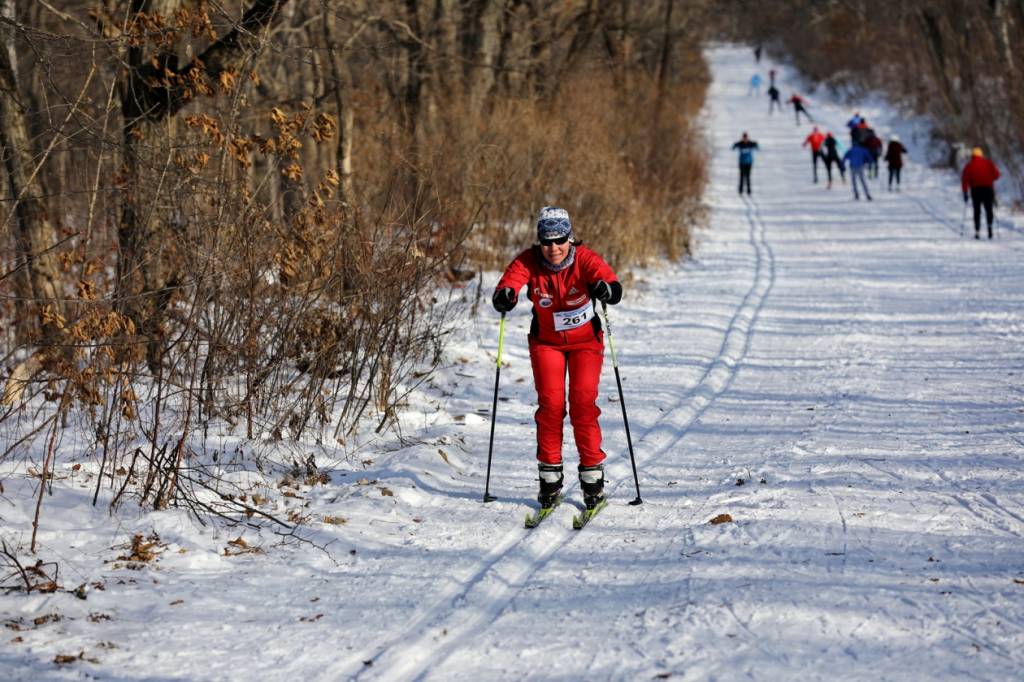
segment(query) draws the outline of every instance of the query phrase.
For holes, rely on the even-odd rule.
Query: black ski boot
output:
[[[540,486],[539,493],[537,499],[540,504],[542,509],[547,509],[553,507],[557,502],[560,495],[563,483],[563,468],[561,464],[555,465],[538,463]]]
[[[579,468],[579,476],[584,498],[584,503],[587,509],[593,509],[597,507],[604,498],[604,482],[603,465],[589,466],[581,466]]]

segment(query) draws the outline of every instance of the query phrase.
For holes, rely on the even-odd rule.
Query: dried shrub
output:
[[[11,228],[0,256],[0,355],[4,360],[0,458],[46,456],[30,465],[40,479],[36,529],[64,430],[88,434],[83,469],[95,476],[94,505],[103,493],[114,510],[126,500],[151,509],[177,508],[235,523],[292,525],[305,519],[274,517],[260,487],[238,482],[237,474],[252,471],[271,480],[287,468],[287,443],[347,444],[360,427],[384,431],[440,361],[463,281],[483,268],[500,266],[533,238],[529,223],[542,203],[560,203],[572,211],[581,234],[619,268],[688,252],[690,227],[699,221],[705,162],[696,121],[708,79],[694,39],[700,32],[700,6],[677,8],[675,23],[661,20],[677,3],[557,3],[542,8],[442,2],[430,13],[416,3],[349,3],[294,0],[286,17],[277,3],[263,3],[265,23],[215,10],[208,3],[164,2],[174,12],[121,14],[78,0],[68,0],[57,13],[19,3],[16,15],[1,27],[16,59],[0,65],[5,188],[17,194],[2,217]],[[207,446],[210,428],[229,431],[247,443],[226,462]],[[294,478],[326,484],[314,465]]]

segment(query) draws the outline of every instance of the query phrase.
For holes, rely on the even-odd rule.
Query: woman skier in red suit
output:
[[[539,501],[543,509],[557,504],[563,481],[562,452],[563,425],[566,414],[566,378],[568,374],[568,410],[579,455],[579,475],[586,507],[593,510],[604,498],[603,462],[606,454],[601,450],[600,410],[597,401],[604,349],[603,334],[593,301],[615,304],[621,300],[622,287],[614,271],[597,253],[576,240],[568,212],[564,209],[550,206],[541,210],[536,224],[538,243],[520,253],[505,270],[496,287],[491,301],[497,311],[505,313],[515,308],[521,288],[527,286],[527,296],[533,305],[533,317],[528,340],[538,404],[535,416],[537,427],[537,456],[540,479]]]

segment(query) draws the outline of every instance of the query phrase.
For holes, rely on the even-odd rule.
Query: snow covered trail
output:
[[[771,118],[744,94],[752,68],[747,49],[712,52],[714,78],[708,120],[713,149],[712,226],[693,261],[676,272],[651,272],[635,288],[646,292],[612,310],[646,505],[628,508],[633,490],[617,406],[610,397],[605,410],[614,504],[593,527],[577,534],[567,528],[571,510],[562,509],[538,531],[506,530],[474,565],[473,578],[414,614],[376,646],[360,651],[366,677],[385,679],[642,679],[668,674],[682,678],[830,678],[1015,677],[1024,667],[1024,548],[1024,481],[1021,390],[1024,277],[1019,233],[1004,229],[997,243],[960,241],[956,179],[912,163],[900,195],[873,186],[875,202],[853,203],[848,185],[810,185],[809,153],[799,147],[810,126],[795,126],[789,112]],[[493,515],[511,525],[535,486],[530,469],[529,380],[512,387],[512,402],[499,408],[496,492],[518,499],[481,508],[473,533]],[[735,158],[729,147],[745,128],[761,143],[751,199],[737,196]],[[840,134],[848,111],[821,103],[811,110]],[[523,349],[509,359],[512,375],[529,376]],[[891,113],[873,112],[873,126],[885,136]],[[734,523],[708,524],[718,513],[730,513]],[[609,371],[602,395],[616,395]],[[515,428],[501,414],[517,408]]]
[[[1024,361],[1019,340],[1024,318],[1024,271],[1017,234],[1005,229],[996,243],[959,240],[956,179],[912,163],[900,195],[873,188],[876,201],[853,203],[847,184],[828,190],[810,185],[809,153],[799,147],[810,126],[795,126],[789,112],[769,118],[743,95],[752,68],[747,50],[720,49],[712,53],[714,77],[708,120],[713,147],[712,227],[693,262],[677,273],[651,273],[646,296],[613,310],[646,503],[641,509],[624,506],[632,487],[614,403],[605,409],[617,501],[594,527],[576,535],[566,528],[567,513],[488,560],[480,579],[403,632],[377,656],[371,676],[405,679],[517,679],[522,677],[640,679],[667,673],[683,678],[844,678],[1015,677],[1024,669],[1024,544],[1021,373]],[[745,128],[764,148],[755,166],[753,199],[735,196],[735,158],[729,147]],[[821,104],[811,110],[839,133],[848,111]],[[517,493],[530,495],[532,481],[515,478]],[[718,513],[730,513],[735,523],[708,525]],[[883,110],[872,123],[883,136],[888,127]],[[530,401],[528,384],[515,398]]]
[[[897,129],[912,152],[901,194],[872,185],[874,202],[853,202],[849,185],[812,185],[809,152],[799,146],[811,126],[795,126],[791,110],[768,117],[766,99],[745,96],[755,66],[749,49],[722,47],[709,50],[713,76],[706,121],[711,151],[710,222],[693,261],[638,273],[621,304],[610,309],[645,504],[627,506],[635,494],[610,357],[600,391],[611,503],[591,526],[576,533],[570,519],[581,506],[578,484],[567,475],[569,499],[540,528],[526,532],[521,524],[536,492],[530,368],[525,339],[530,313],[522,305],[509,317],[491,486],[499,501],[482,505],[498,320],[489,308],[466,324],[448,368],[421,394],[401,426],[414,445],[330,463],[331,485],[302,491],[295,508],[314,519],[342,514],[346,523],[308,527],[330,555],[300,543],[233,557],[182,518],[164,512],[131,519],[126,533],[153,529],[188,552],[167,554],[158,568],[129,572],[103,567],[107,586],[83,603],[68,595],[0,596],[4,618],[22,621],[59,609],[61,622],[18,634],[25,642],[0,648],[0,669],[19,679],[365,679],[369,680],[918,679],[1018,679],[1024,663],[1024,230],[1004,215],[997,241],[961,239],[959,188],[954,175],[925,167],[908,124],[882,105],[860,107],[881,135]],[[110,540],[89,533],[110,524],[82,498],[62,527],[44,521],[44,544],[60,547],[58,532],[74,534],[80,553],[109,557]],[[745,129],[760,143],[750,198],[735,194],[738,176],[732,144]],[[810,112],[843,139],[849,110],[812,97]],[[96,660],[57,668],[54,652],[81,649]],[[95,568],[80,558],[65,570],[92,578]],[[785,99],[797,78],[776,64]],[[568,471],[576,460],[567,434]],[[722,513],[733,522],[708,523]]]

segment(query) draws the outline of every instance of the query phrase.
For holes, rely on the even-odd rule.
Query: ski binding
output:
[[[560,494],[554,503],[554,504],[549,507],[539,509],[538,511],[532,513],[528,513],[525,518],[524,528],[531,529],[536,527],[545,519],[558,507],[562,500],[562,496]]]
[[[585,510],[580,514],[573,516],[573,528],[578,531],[588,524],[591,519],[607,506],[607,499],[603,498],[594,508]]]

